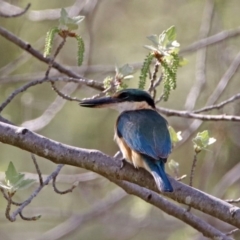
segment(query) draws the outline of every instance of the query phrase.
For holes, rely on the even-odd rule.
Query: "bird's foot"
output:
[[[121,159],[121,163],[120,168],[121,169],[126,165],[126,161],[123,157],[123,159]]]

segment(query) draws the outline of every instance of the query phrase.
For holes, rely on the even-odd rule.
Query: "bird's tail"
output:
[[[173,188],[165,172],[164,167],[164,163],[162,160],[158,160],[158,161],[152,159],[147,156],[144,156],[143,159],[149,168],[151,173],[154,178],[155,181],[158,188],[161,192],[173,192]]]

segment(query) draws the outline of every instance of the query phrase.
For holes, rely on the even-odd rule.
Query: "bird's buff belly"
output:
[[[148,170],[148,165],[147,167],[145,163],[142,159],[141,155],[135,151],[130,148],[123,139],[118,137],[117,134],[115,134],[114,139],[117,143],[122,153],[125,160],[134,165],[135,168],[139,168],[140,167],[144,168]]]

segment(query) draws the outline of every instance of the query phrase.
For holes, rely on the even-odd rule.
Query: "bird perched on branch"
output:
[[[154,101],[150,95],[146,92],[138,89],[125,89],[116,93],[110,97],[104,97],[96,99],[84,100],[80,102],[80,106],[94,108],[102,108],[106,107],[118,110],[120,113],[115,126],[115,139],[122,153],[125,160],[134,165],[135,168],[142,167],[151,173],[155,180],[158,189],[162,192],[172,192],[173,190],[172,186],[165,172],[165,168],[164,168],[167,158],[171,151],[172,147],[167,121],[156,111]]]

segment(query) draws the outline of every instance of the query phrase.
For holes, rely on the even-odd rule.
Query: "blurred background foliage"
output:
[[[132,64],[139,69],[148,51],[142,46],[149,43],[146,37],[152,34],[158,34],[173,25],[177,28],[177,39],[183,49],[199,39],[199,31],[205,6],[214,1],[214,12],[209,36],[225,30],[236,29],[239,25],[239,0],[223,1],[219,0],[213,1],[191,1],[181,0],[177,1],[155,0],[148,1],[140,0],[110,0],[76,1],[42,0],[40,1],[31,1],[31,8],[25,15],[14,19],[0,18],[0,25],[4,27],[42,52],[44,47],[44,39],[47,31],[58,24],[59,11],[54,11],[49,14],[48,10],[74,6],[70,10],[77,15],[85,15],[86,19],[80,25],[78,32],[83,38],[86,45],[85,60],[82,67],[76,67],[77,50],[76,41],[69,39],[56,60],[87,78],[102,81],[106,76],[113,75],[115,66],[121,66],[127,63]],[[99,176],[91,175],[93,179],[80,182],[77,188],[72,193],[65,195],[57,195],[49,185],[24,211],[25,215],[41,214],[42,218],[36,222],[30,222],[19,220],[11,224],[5,217],[6,201],[0,196],[0,237],[5,240],[12,239],[125,239],[139,240],[148,239],[205,239],[192,228],[142,201],[133,196],[123,196],[114,204],[109,204],[100,215],[87,214],[98,202],[109,196],[111,191],[116,191],[116,186]],[[217,139],[217,143],[212,146],[210,151],[202,152],[199,156],[193,186],[221,198],[238,198],[240,194],[239,186],[240,170],[239,160],[240,126],[238,122],[204,122],[198,131],[208,129],[211,135]],[[63,143],[84,148],[98,149],[110,155],[114,155],[119,150],[113,140],[113,127],[118,113],[110,110],[94,110],[81,108],[75,102],[65,102],[49,124],[36,132]],[[48,66],[1,37],[0,42],[0,99],[2,103],[13,90],[34,79],[43,77]],[[31,88],[16,97],[3,112],[3,116],[18,125],[41,116],[57,97],[48,82]],[[239,36],[208,47],[206,63],[206,83],[196,104],[196,109],[203,106],[237,54],[240,46]],[[187,65],[179,69],[177,79],[177,89],[172,93],[168,102],[161,102],[160,106],[184,111],[186,98],[196,79],[196,51],[183,54],[189,61]],[[36,173],[29,153],[1,143],[0,148],[1,157],[0,170],[3,174],[10,160],[20,172]],[[177,146],[169,158],[180,163],[180,175],[189,174],[194,153],[191,135],[187,140]],[[68,188],[73,181],[69,177],[77,178],[88,171],[66,165],[58,178],[60,189]],[[226,99],[240,91],[239,70],[227,86],[219,101]],[[176,117],[167,117],[168,122],[177,131],[184,131],[188,129],[193,120]],[[85,86],[79,86],[72,95],[80,98],[92,96],[96,91]],[[218,112],[238,115],[240,111],[239,101],[235,101]],[[49,161],[39,158],[39,164],[43,174],[50,174],[56,166]],[[225,231],[231,230],[228,226],[205,215],[201,215],[212,224]],[[29,189],[18,193],[14,199],[21,202],[34,191],[34,186]],[[28,1],[11,0],[6,2],[24,8]],[[137,71],[134,79],[126,83],[131,87],[137,87],[139,71]],[[53,70],[50,75],[60,75],[57,71]],[[61,38],[56,38],[55,47]],[[66,84],[60,83],[59,89]],[[119,190],[116,195],[123,193]],[[188,183],[188,178],[183,181]],[[167,166],[167,171],[171,173]]]

